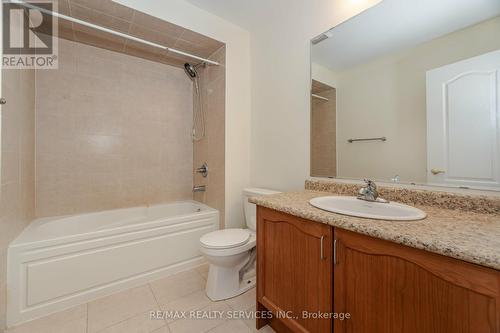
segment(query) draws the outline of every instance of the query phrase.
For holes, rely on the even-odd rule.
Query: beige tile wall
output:
[[[65,40],[59,40],[60,70],[38,71],[36,79],[36,143],[36,215],[40,217],[79,213],[192,198],[192,185],[193,147],[191,139],[192,104],[192,84],[182,69]]]
[[[222,65],[220,66],[208,66],[199,70],[201,78],[200,86],[203,94],[203,103],[207,117],[207,134],[206,138],[194,143],[194,168],[200,167],[206,161],[209,167],[209,174],[207,178],[203,178],[200,174],[195,174],[193,182],[197,185],[206,185],[208,190],[204,193],[194,193],[194,199],[205,203],[219,210],[220,214],[220,227],[224,228],[225,190],[225,64],[225,47],[222,47],[209,58],[218,62]]]
[[[1,106],[1,123],[0,198],[0,333],[5,326],[6,300],[6,269],[7,249],[8,245],[23,229],[32,219],[34,215],[35,186],[34,181],[35,173],[34,166],[35,144],[34,140],[35,112],[35,70],[2,69],[2,90],[1,95],[7,100],[7,104]],[[20,28],[19,24],[13,24],[11,29]]]
[[[336,142],[336,89],[323,85],[322,91],[315,91],[315,82],[313,79],[313,93],[328,99],[328,101],[315,98],[311,98],[311,176],[322,177],[334,177],[337,175]]]
[[[7,70],[3,69],[2,74],[2,95],[7,99],[7,104],[3,105],[1,111],[1,178],[0,201],[0,333],[5,323],[6,279],[6,257],[8,244],[13,240],[34,217],[34,209],[35,191],[34,180],[35,172],[34,167],[35,145],[34,139],[35,113],[35,70]]]

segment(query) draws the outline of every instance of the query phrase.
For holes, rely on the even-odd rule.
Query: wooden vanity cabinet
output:
[[[272,318],[261,318],[257,320],[257,328],[270,324],[277,332],[358,333],[419,333],[500,332],[500,272],[495,270],[440,255],[328,226],[258,206],[257,215],[257,310],[270,311],[276,315]],[[341,320],[308,318],[302,317],[302,311],[313,313],[349,313],[350,319]]]
[[[330,226],[302,219],[262,207],[258,207],[257,214],[257,285],[257,310],[264,311],[272,311],[275,315],[273,319],[262,318],[257,320],[258,329],[269,323],[277,332],[331,332],[332,326],[332,321],[327,319],[311,319],[302,317],[302,311],[330,313],[332,309],[332,278],[333,270],[332,251],[333,231]]]
[[[500,332],[500,275],[498,271],[440,255],[336,228],[335,232],[336,254],[336,264],[334,268],[334,312],[350,312],[351,320],[334,321],[334,333],[348,332],[365,333],[381,332],[428,333],[455,332]]]

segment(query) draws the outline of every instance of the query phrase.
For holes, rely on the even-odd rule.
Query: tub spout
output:
[[[199,186],[194,186],[193,188],[193,192],[205,192],[206,190],[206,185],[201,185]]]

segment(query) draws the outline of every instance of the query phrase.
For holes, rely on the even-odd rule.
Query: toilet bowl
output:
[[[231,298],[243,293],[256,285],[256,273],[255,269],[256,257],[256,206],[248,202],[248,198],[254,196],[274,194],[279,192],[264,189],[252,188],[243,190],[243,195],[245,218],[247,229],[226,229],[214,231],[200,237],[200,250],[209,263],[209,271],[206,288],[206,294],[211,300],[216,301]]]

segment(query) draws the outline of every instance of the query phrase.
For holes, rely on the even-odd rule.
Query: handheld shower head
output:
[[[206,134],[205,114],[202,101],[202,96],[201,91],[199,85],[199,77],[197,71],[197,67],[203,64],[196,65],[196,66],[189,63],[184,63],[184,69],[186,74],[192,81],[195,88],[195,101],[193,107],[193,118],[192,137],[193,141],[198,141],[204,138]]]
[[[198,76],[198,74],[195,67],[191,64],[187,63],[184,64],[184,69],[187,75],[193,80]]]

